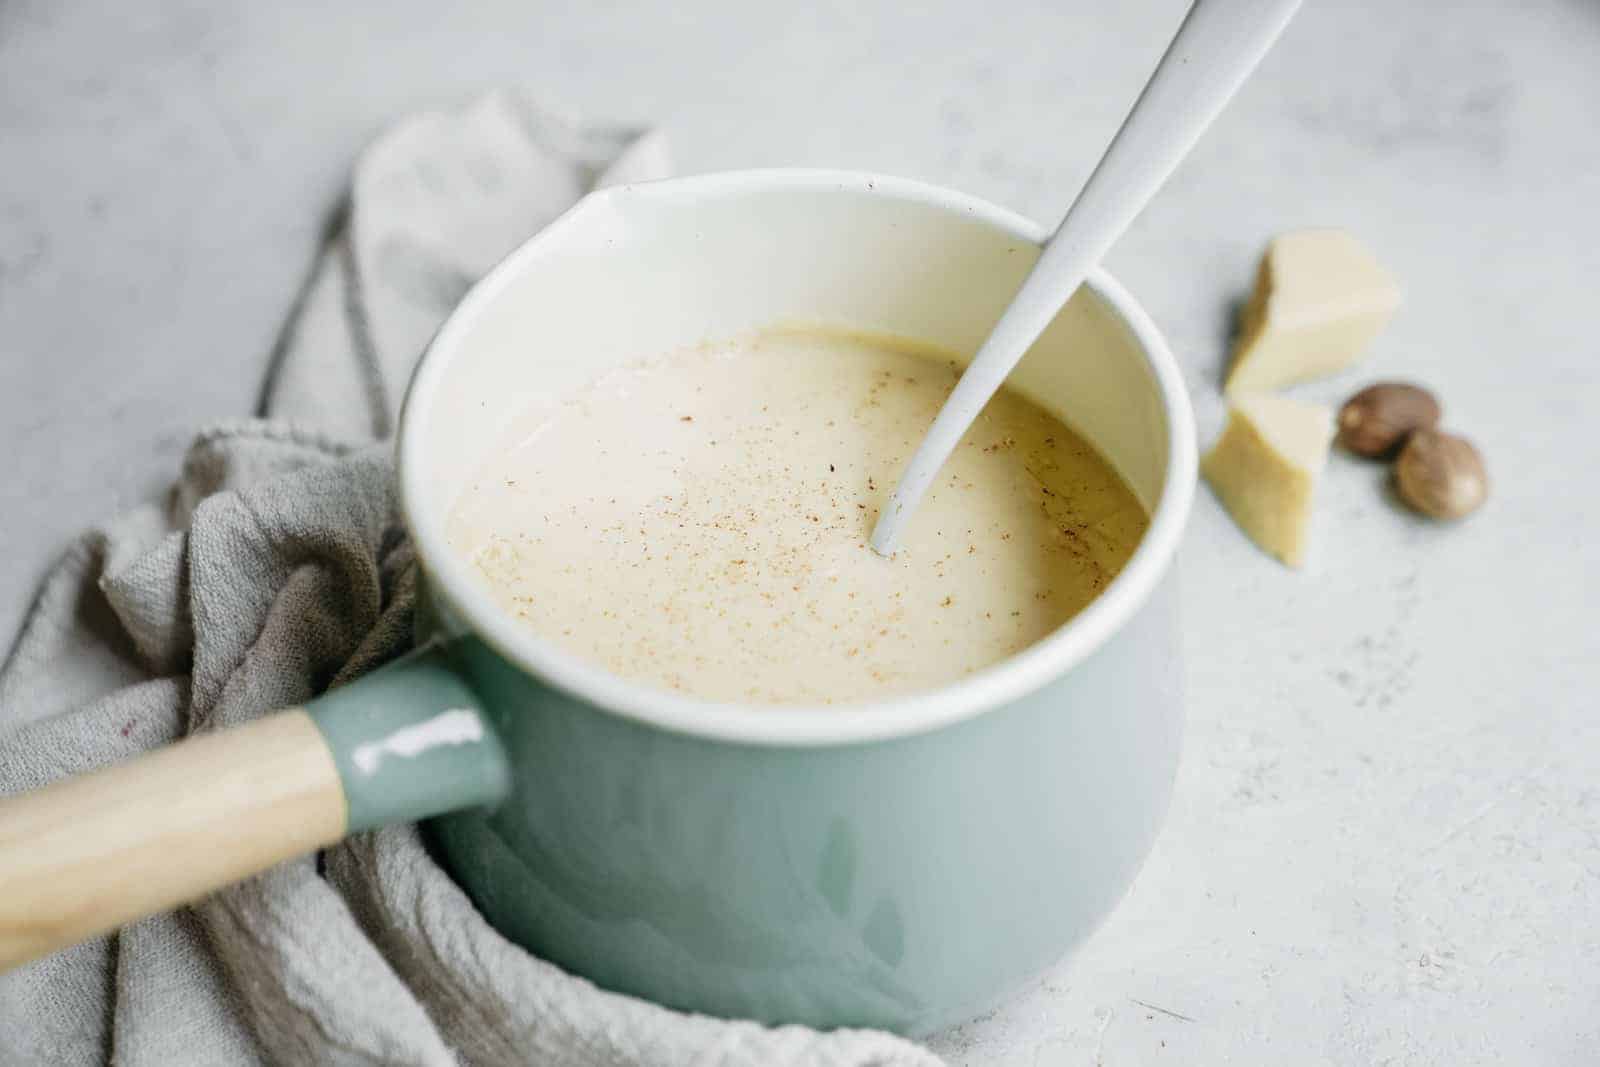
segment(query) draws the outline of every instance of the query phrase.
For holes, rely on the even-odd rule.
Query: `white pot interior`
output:
[[[1032,241],[958,208],[863,187],[811,184],[707,189],[693,183],[617,189],[587,202],[521,254],[515,268],[498,279],[449,345],[447,371],[423,423],[408,429],[427,438],[425,482],[439,492],[429,506],[447,508],[490,453],[540,406],[552,404],[615,367],[705,341],[724,340],[768,325],[807,323],[880,331],[941,345],[963,361],[970,359],[1038,255]],[[1121,318],[1099,295],[1081,290],[1016,370],[1011,384],[1087,436],[1116,466],[1147,508],[1154,508],[1166,472],[1168,426],[1161,397],[1141,345]]]
[[[807,708],[764,708],[760,715],[645,688],[580,662],[517,624],[497,607],[474,569],[453,555],[445,533],[449,511],[494,450],[516,440],[543,408],[557,403],[614,368],[699,343],[727,340],[767,326],[813,324],[887,333],[940,346],[969,360],[1037,257],[1038,228],[991,205],[916,183],[839,172],[773,171],[716,175],[616,189],[592,196],[505,261],[470,294],[436,338],[413,381],[400,427],[400,481],[408,522],[441,604],[522,668],[595,704],[656,725],[738,741],[768,744],[835,744],[921,732],[1011,700],[1067,670],[1114,634],[1156,588],[1174,552],[1190,505],[1195,464],[1192,419],[1180,375],[1154,326],[1117,283],[1099,273],[1065,308],[1013,375],[1012,384],[1082,433],[1113,463],[1153,515],[1153,524],[1124,572],[1075,620],[1020,655],[941,689],[875,704],[857,704],[846,717]]]

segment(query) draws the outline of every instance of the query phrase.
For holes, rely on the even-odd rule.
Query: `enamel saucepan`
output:
[[[970,358],[1038,254],[1038,227],[966,196],[905,181],[838,172],[767,171],[715,175],[598,191],[520,248],[476,286],[432,342],[409,387],[397,448],[404,514],[423,571],[418,652],[309,704],[0,803],[0,965],[13,965],[198,896],[288,858],[392,821],[425,819],[434,850],[491,923],[537,954],[609,988],[716,1015],[922,1032],[974,1014],[1072,949],[1111,911],[1151,847],[1169,800],[1181,739],[1180,650],[1171,565],[1191,501],[1196,463],[1191,411],[1178,368],[1157,330],[1130,295],[1105,273],[1094,273],[1017,368],[1011,383],[1094,441],[1151,512],[1151,526],[1127,567],[1085,611],[1032,649],[951,685],[894,700],[833,707],[753,707],[706,703],[636,685],[567,654],[507,616],[445,538],[446,520],[461,489],[529,405],[557,400],[621,363],[781,322],[816,322],[930,340]]]

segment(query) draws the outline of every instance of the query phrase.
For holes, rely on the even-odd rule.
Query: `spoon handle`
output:
[[[883,556],[892,553],[902,528],[973,420],[1097,263],[1149,201],[1264,56],[1300,5],[1301,0],[1195,0],[1153,75],[1007,310],[962,376],[906,468],[873,533],[871,546]]]

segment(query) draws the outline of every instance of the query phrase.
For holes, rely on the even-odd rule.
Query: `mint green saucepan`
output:
[[[872,329],[974,352],[1038,253],[1039,229],[984,202],[905,181],[831,172],[769,170],[610,189],[590,196],[479,282],[431,344],[407,395],[398,448],[403,505],[425,580],[418,653],[310,704],[0,804],[0,965],[14,964],[199,895],[291,856],[390,821],[424,819],[438,854],[492,924],[534,952],[599,984],[684,1009],[824,1026],[869,1025],[919,1033],[976,1013],[1081,942],[1113,907],[1151,847],[1168,803],[1181,740],[1180,662],[1171,565],[1191,501],[1196,466],[1191,413],[1178,369],[1151,321],[1109,276],[1095,274],[1019,366],[1012,384],[1095,441],[1151,511],[1152,524],[1128,567],[1086,611],[1032,649],[950,686],[890,701],[831,707],[754,707],[706,703],[636,685],[562,652],[503,613],[444,535],[455,497],[522,411],[565,396],[622,362],[791,320]]]

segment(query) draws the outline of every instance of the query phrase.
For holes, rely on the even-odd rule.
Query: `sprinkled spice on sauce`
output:
[[[621,370],[525,425],[463,494],[451,519],[451,537],[509,613],[574,653],[634,680],[712,700],[815,704],[879,698],[949,682],[1021,651],[1069,620],[1117,574],[1145,531],[1146,513],[1107,462],[1064,424],[1015,392],[1004,391],[986,408],[917,514],[893,560],[878,558],[865,543],[898,473],[959,375],[947,353],[878,336],[775,329],[722,345],[701,346]]]

